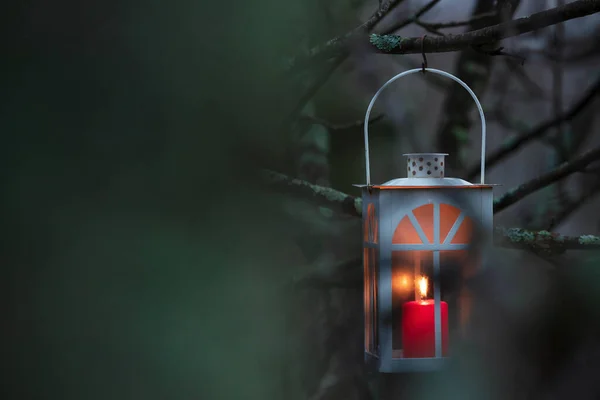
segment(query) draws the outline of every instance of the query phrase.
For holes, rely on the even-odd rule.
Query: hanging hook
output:
[[[425,70],[427,67],[427,58],[424,49],[424,45],[425,39],[427,35],[426,34],[422,36],[421,47],[422,59],[423,57],[422,66],[422,71],[421,71],[423,74],[427,71]]]

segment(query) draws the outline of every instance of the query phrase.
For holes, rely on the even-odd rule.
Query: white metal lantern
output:
[[[382,372],[434,371],[440,368],[445,360],[452,352],[452,342],[468,321],[471,305],[471,298],[463,280],[481,264],[481,258],[474,262],[466,253],[472,240],[475,224],[483,229],[482,237],[491,238],[493,222],[493,206],[492,185],[484,185],[485,153],[485,121],[482,107],[472,90],[460,79],[443,71],[427,68],[427,72],[445,76],[461,84],[473,98],[479,111],[482,127],[481,180],[479,184],[473,184],[461,179],[444,177],[444,160],[447,153],[407,154],[407,178],[394,179],[380,185],[372,185],[370,179],[368,135],[369,115],[378,96],[389,84],[406,75],[423,71],[419,69],[408,70],[393,77],[380,88],[371,101],[366,112],[364,128],[367,185],[355,185],[362,188],[363,210],[364,305],[365,329],[365,361]],[[440,285],[441,267],[449,262],[460,266],[462,281],[458,290],[446,291]]]

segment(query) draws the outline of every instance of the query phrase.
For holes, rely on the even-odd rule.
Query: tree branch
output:
[[[496,12],[488,12],[476,15],[467,20],[442,23],[432,23],[419,21],[421,25],[426,26],[431,29],[436,30],[447,28],[459,27],[464,26],[470,25],[476,22],[484,21],[496,16]]]
[[[566,113],[551,120],[540,124],[529,132],[519,136],[509,141],[496,151],[486,158],[486,166],[490,168],[523,145],[542,136],[549,130],[561,124],[565,121],[570,121],[582,111],[600,92],[600,78],[587,91],[578,102],[575,103]],[[479,166],[472,166],[467,174],[467,180],[472,180],[476,178],[479,173]]]
[[[569,236],[562,235],[544,230],[540,231],[534,231],[517,228],[505,228],[499,227],[494,229],[494,244],[499,247],[517,249],[524,249],[536,251],[547,251],[551,249],[555,252],[563,251],[568,249],[571,250],[584,249],[593,250],[600,249],[600,237],[593,235]]]
[[[564,222],[567,218],[581,207],[588,201],[600,193],[600,182],[593,185],[585,186],[582,191],[576,199],[569,199],[567,204],[563,204],[561,209],[555,214],[554,214],[549,226],[548,229],[553,229],[557,226]]]
[[[273,171],[263,170],[261,174],[264,182],[271,188],[279,192],[294,195],[303,198],[309,199],[319,205],[327,207],[342,214],[357,217],[362,216],[362,199],[341,192],[334,189],[312,184],[299,179],[294,179],[282,174]]]
[[[292,73],[295,70],[301,70],[307,67],[311,63],[325,60],[340,56],[347,56],[346,45],[354,39],[354,38],[370,31],[389,13],[405,0],[389,0],[380,6],[378,10],[366,21],[345,34],[332,39],[321,45],[311,49],[306,53],[296,57],[289,62],[288,68]]]
[[[466,168],[465,149],[469,142],[469,132],[472,122],[470,112],[474,106],[473,101],[465,90],[458,85],[452,85],[446,95],[444,100],[442,117],[439,122],[436,134],[436,146],[440,151],[454,155],[446,164],[446,173],[458,176],[463,176]],[[462,51],[456,61],[454,69],[458,78],[464,82],[481,96],[485,93],[490,79],[493,60],[488,54],[482,51]],[[477,0],[473,11],[474,15],[492,11],[494,4],[488,0]],[[505,4],[499,1],[492,21],[497,23],[501,22],[501,8]],[[481,21],[476,21],[469,28],[473,30],[485,27]],[[512,12],[505,16],[512,19]]]
[[[533,179],[509,191],[499,198],[494,200],[494,214],[501,211],[532,193],[553,183],[575,172],[580,171],[594,161],[600,159],[600,147],[585,153],[577,159],[570,162],[566,162],[549,172],[539,177]]]
[[[323,45],[314,48],[304,55],[295,58],[289,61],[288,72],[297,72],[301,71],[305,72],[312,63],[319,60],[321,69],[314,73],[316,76],[307,83],[303,82],[297,90],[300,92],[298,99],[288,115],[283,121],[283,129],[285,130],[297,117],[306,104],[327,81],[332,74],[343,62],[346,58],[348,54],[346,46],[351,41],[374,28],[383,18],[405,0],[390,0],[385,3],[365,22],[344,35],[330,40]]]
[[[518,228],[505,228],[499,227],[494,229],[493,246],[509,249],[526,250],[541,255],[553,255],[560,254],[567,250],[600,250],[600,236],[592,235],[569,236],[547,231],[534,231]],[[340,288],[353,288],[360,289],[363,284],[362,258],[358,254],[355,258],[342,262],[323,272],[312,273],[305,276],[293,279],[294,288],[321,288],[325,289]]]
[[[405,38],[395,35],[382,35],[372,34],[369,40],[378,53],[394,54],[409,54],[420,53],[423,47],[427,53],[458,51],[472,46],[483,45],[496,42],[506,38],[516,36],[562,22],[600,12],[600,0],[579,0],[563,6],[533,14],[528,17],[521,18],[481,29],[457,35],[449,35],[445,37],[426,37],[424,40],[420,37]]]
[[[499,227],[494,229],[493,236],[494,245],[503,248],[529,250],[539,254],[557,254],[571,249],[584,250],[595,250],[600,249],[600,236],[591,235],[567,236],[547,231],[534,231],[517,228],[505,228]],[[297,179],[293,179],[285,175],[271,171],[262,171],[262,179],[271,189],[310,200],[316,203],[352,217],[362,217],[362,199],[338,191],[330,188],[326,188]],[[319,287],[330,288],[337,287],[346,288],[355,286],[360,287],[362,280],[361,269],[362,259],[358,254],[357,257],[340,263],[332,268],[303,277],[294,279],[294,286],[299,287]]]
[[[419,18],[433,8],[441,0],[431,0],[420,9],[412,16],[404,20],[392,25],[392,26],[385,30],[384,34],[389,34],[399,30],[409,25],[414,22],[417,22]]]

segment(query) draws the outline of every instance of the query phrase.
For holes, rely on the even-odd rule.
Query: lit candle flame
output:
[[[422,275],[418,282],[419,291],[421,296],[421,299],[423,299],[427,297],[428,283],[427,277],[423,276]]]

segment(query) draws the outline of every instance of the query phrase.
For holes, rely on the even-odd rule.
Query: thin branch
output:
[[[333,189],[312,184],[302,180],[291,178],[283,174],[265,169],[262,173],[262,179],[270,188],[282,193],[289,194],[312,201],[316,204],[348,216],[357,217],[362,217],[362,199]],[[494,213],[498,212],[530,194],[548,185],[573,173],[584,169],[587,165],[600,158],[600,147],[584,154],[576,160],[566,163],[542,176],[534,179],[510,191],[494,201]]]
[[[298,116],[307,103],[314,97],[317,92],[327,81],[333,73],[339,66],[344,61],[345,57],[337,57],[336,59],[330,60],[328,65],[324,68],[302,93],[299,97],[294,107],[282,124],[286,128],[297,119]]]
[[[285,130],[297,117],[306,104],[328,80],[333,73],[345,60],[348,54],[346,47],[354,38],[370,31],[390,12],[405,0],[390,0],[382,5],[380,4],[379,8],[368,20],[344,35],[335,38],[325,43],[324,45],[313,48],[308,53],[290,60],[288,67],[288,72],[301,71],[305,72],[312,63],[318,59],[325,65],[321,70],[315,73],[316,77],[310,83],[301,85],[300,94],[296,103],[291,111],[283,121],[282,128]]]
[[[509,57],[514,59],[519,60],[520,65],[523,66],[526,60],[525,57],[522,56],[518,54],[514,54],[510,53],[504,51],[504,47],[499,47],[495,49],[491,50],[485,50],[480,46],[474,46],[473,49],[478,52],[491,56],[502,56]]]
[[[514,249],[530,250],[539,253],[548,253],[557,254],[569,249],[588,250],[595,250],[600,249],[600,236],[591,235],[567,236],[545,230],[539,231],[534,231],[517,228],[507,228],[496,227],[493,233],[493,241],[495,246]],[[319,186],[272,171],[264,170],[262,174],[263,181],[271,188],[281,192],[311,200],[321,205],[353,217],[362,217],[362,198],[351,196],[333,189]],[[332,268],[299,278],[295,278],[293,283],[297,287],[312,287],[319,286],[328,288],[335,287],[349,287],[362,284],[362,275],[360,274],[362,261],[361,256],[340,263]]]
[[[586,186],[582,193],[580,194],[578,198],[569,200],[567,204],[563,205],[562,209],[555,214],[553,216],[552,220],[548,229],[553,229],[559,225],[563,222],[571,215],[580,208],[587,202],[593,198],[600,193],[600,182],[598,182],[594,185]]]
[[[342,124],[335,124],[328,121],[320,118],[307,115],[302,115],[301,118],[311,123],[321,125],[327,129],[334,131],[345,130],[353,128],[362,127],[364,124],[364,120],[360,120]],[[377,122],[383,119],[383,114],[379,114],[369,120],[369,124]]]
[[[509,59],[505,59],[505,64],[511,73],[522,83],[524,87],[528,89],[534,97],[545,99],[547,98],[547,96],[543,89],[535,82],[531,79],[527,73],[524,68],[517,67],[514,62]]]
[[[465,26],[470,25],[476,22],[480,22],[486,20],[496,16],[496,11],[492,12],[489,12],[476,15],[471,18],[467,20],[450,22],[440,23],[436,23],[424,22],[420,21],[420,24],[434,30],[457,27]]]
[[[600,0],[579,0],[568,4],[533,14],[528,17],[521,18],[481,29],[461,34],[444,37],[428,37],[424,39],[423,45],[427,53],[458,51],[468,47],[493,43],[509,37],[516,36],[562,22],[600,12]],[[370,41],[378,53],[393,54],[412,54],[421,52],[423,39],[419,37],[405,38],[394,35],[381,35],[371,34]]]
[[[312,184],[300,179],[291,178],[283,174],[267,170],[262,170],[262,179],[270,188],[282,193],[289,194],[310,200],[316,204],[327,207],[342,214],[355,217],[362,217],[362,199],[330,188]],[[555,169],[512,190],[494,200],[494,213],[499,212],[527,196],[544,187],[575,172],[582,171],[590,164],[600,158],[600,147],[584,154],[576,160],[563,164]]]
[[[464,149],[469,143],[468,133],[472,122],[471,111],[474,106],[473,101],[465,91],[457,85],[453,85],[446,94],[443,106],[443,113],[438,125],[436,136],[436,147],[444,152],[455,155],[446,164],[447,172],[459,175],[464,175],[464,171],[467,166]],[[487,54],[479,49],[481,51],[462,51],[456,61],[453,71],[458,71],[457,77],[471,87],[477,87],[480,96],[484,93],[490,80],[493,61]],[[477,0],[472,15],[493,11],[493,2],[486,0]],[[484,27],[483,22],[476,22],[468,28],[475,30]],[[494,22],[500,22],[500,10],[497,8]]]
[[[420,9],[412,16],[408,18],[393,25],[384,31],[383,34],[389,34],[399,30],[409,25],[414,22],[418,21],[420,17],[426,13],[434,7],[441,0],[432,0],[426,4]]]
[[[486,158],[486,165],[488,169],[525,144],[544,135],[547,131],[561,124],[566,121],[570,121],[589,105],[592,101],[600,92],[600,78],[587,91],[580,100],[575,103],[566,113],[551,120],[540,124],[529,132],[519,136],[509,141],[499,149]],[[467,180],[473,180],[479,173],[479,166],[470,168],[467,176]]]
[[[505,228],[497,227],[494,231],[494,242],[495,246],[506,248],[534,250],[552,250],[556,252],[579,249],[594,250],[600,249],[600,236],[591,235],[571,236],[561,235],[557,233],[544,230],[540,231],[534,231],[517,228]]]
[[[509,249],[528,250],[540,255],[553,255],[560,254],[567,250],[600,250],[600,236],[592,235],[568,236],[543,230],[535,231],[518,228],[506,228],[498,227],[494,229],[493,238],[494,246]],[[361,288],[363,284],[362,263],[362,258],[358,256],[350,260],[342,262],[324,271],[308,274],[302,277],[293,278],[293,284],[295,288],[320,288],[324,289],[341,288]]]
[[[309,199],[319,205],[327,207],[333,210],[349,216],[360,217],[362,214],[362,199],[341,192],[334,189],[312,184],[302,180],[291,178],[283,174],[267,170],[262,170],[262,176],[263,180],[270,188],[282,193],[291,194],[303,198]]]
[[[381,7],[366,21],[345,34],[332,39],[321,45],[310,49],[307,53],[290,60],[288,69],[292,72],[295,70],[301,70],[308,66],[312,62],[320,60],[325,60],[341,56],[345,57],[347,53],[346,45],[356,37],[368,32],[372,30],[383,18],[405,0],[390,0],[379,6]]]
[[[428,32],[432,33],[438,36],[446,37],[447,35],[444,33],[438,30],[432,28],[421,22],[417,20],[418,21],[414,21],[414,23],[422,28]]]
[[[585,153],[580,157],[572,161],[564,163],[560,166],[539,177],[533,179],[509,191],[499,198],[494,200],[494,213],[500,212],[506,208],[538,190],[543,188],[571,174],[582,170],[594,161],[600,159],[600,146]]]

